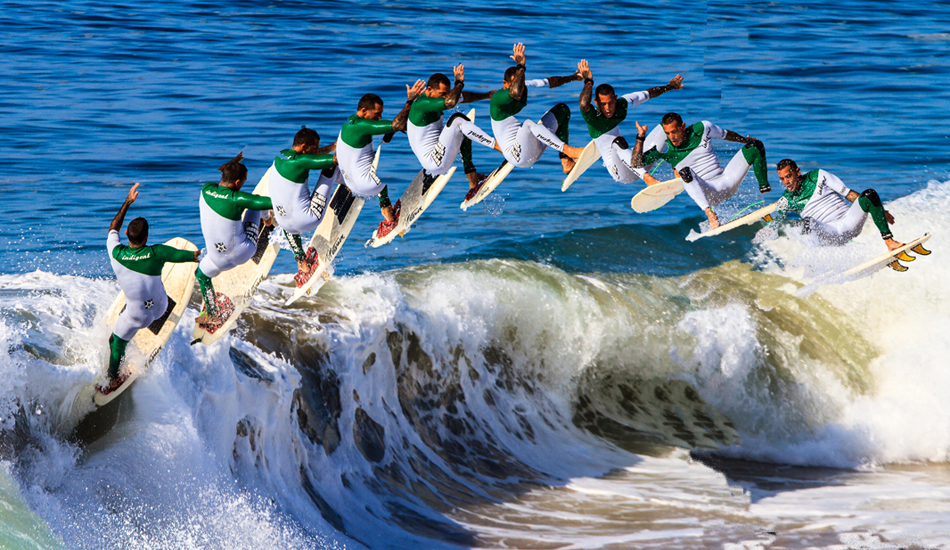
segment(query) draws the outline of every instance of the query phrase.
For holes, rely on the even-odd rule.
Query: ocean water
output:
[[[0,490],[0,546],[12,548],[940,548],[950,545],[950,369],[950,291],[941,277],[950,203],[949,63],[950,5],[913,2],[549,3],[506,5],[478,0],[464,4],[437,2],[172,3],[6,2],[0,14],[0,155],[7,219],[0,231]],[[487,203],[463,213],[457,207],[468,187],[459,174],[406,237],[375,251],[361,246],[380,219],[370,202],[338,258],[333,278],[316,295],[284,308],[293,287],[291,254],[284,251],[235,331],[212,347],[189,346],[194,306],[149,371],[115,405],[97,410],[81,396],[98,375],[109,331],[100,321],[118,290],[104,248],[107,227],[133,181],[143,183],[130,215],[149,217],[153,243],[180,235],[202,245],[197,206],[199,185],[217,178],[216,167],[243,150],[252,184],[303,124],[331,141],[363,92],[381,94],[392,117],[404,100],[405,85],[464,62],[468,90],[497,89],[513,42],[526,43],[529,78],[569,74],[586,58],[598,83],[611,82],[620,94],[649,88],[682,74],[686,87],[636,107],[622,127],[631,136],[634,120],[652,127],[670,110],[763,140],[770,164],[789,156],[805,169],[826,168],[857,190],[874,187],[896,219],[894,237],[906,241],[930,231],[933,255],[914,261],[903,275],[887,270],[803,297],[796,292],[817,274],[863,262],[885,250],[872,226],[844,248],[813,249],[790,229],[768,243],[752,244],[756,226],[689,244],[703,217],[685,195],[649,214],[635,214],[627,205],[642,184],[616,185],[598,164],[563,194],[559,161],[549,152],[532,169],[515,170]],[[572,106],[571,144],[587,142],[574,84],[533,91],[522,118],[536,118],[558,101]],[[419,167],[402,134],[384,148],[379,174],[397,197]],[[751,177],[720,211],[726,218],[761,198]],[[487,172],[501,160],[492,151],[476,147],[475,162]],[[487,103],[477,103],[476,122],[488,128]],[[723,162],[738,151],[737,144],[721,143]]]

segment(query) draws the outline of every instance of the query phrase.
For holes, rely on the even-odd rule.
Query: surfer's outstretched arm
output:
[[[580,94],[579,103],[580,110],[583,114],[589,112],[592,108],[591,104],[593,91],[593,78],[592,73],[586,60],[581,60],[578,64],[578,68],[577,75],[584,80],[584,85]]]
[[[138,195],[137,189],[140,183],[135,183],[129,191],[127,196],[123,204],[110,224],[109,231],[119,231],[124,223],[124,218],[131,204],[135,201]]]

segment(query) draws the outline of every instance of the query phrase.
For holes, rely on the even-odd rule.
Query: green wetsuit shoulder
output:
[[[581,111],[582,116],[587,124],[590,136],[595,139],[616,128],[619,124],[625,120],[629,104],[626,98],[621,97],[617,99],[616,110],[613,117],[608,118],[599,110],[592,106],[587,112]]]
[[[372,142],[372,135],[388,134],[392,132],[392,121],[364,119],[355,114],[349,117],[341,130],[341,139],[349,146],[356,149],[361,149]]]
[[[245,209],[260,211],[272,209],[272,202],[270,198],[240,191],[235,191],[213,182],[209,182],[203,186],[201,192],[203,199],[213,211],[225,218],[234,221],[241,221]]]
[[[316,155],[300,153],[292,149],[287,149],[280,152],[274,159],[275,168],[280,175],[286,179],[295,183],[302,183],[306,182],[309,176],[310,170],[322,170],[333,166],[333,154]]]
[[[661,159],[667,161],[670,165],[675,166],[684,159],[701,144],[705,128],[703,122],[698,122],[688,127],[686,133],[686,138],[683,144],[678,147],[673,145],[669,139],[666,140],[667,150],[661,153],[655,149],[652,149],[643,155],[643,164],[647,165]]]
[[[524,90],[522,99],[520,101],[512,98],[508,89],[503,89],[495,92],[492,96],[490,102],[490,115],[492,120],[497,121],[502,121],[517,114],[527,105],[528,93],[527,89]]]
[[[164,263],[181,263],[194,261],[194,252],[179,249],[162,244],[134,248],[120,244],[112,248],[112,257],[121,265],[132,271],[149,276],[161,276]]]
[[[413,102],[409,114],[409,121],[414,125],[418,127],[423,127],[433,123],[439,120],[446,109],[445,102],[445,98],[439,98],[429,97],[423,94]]]

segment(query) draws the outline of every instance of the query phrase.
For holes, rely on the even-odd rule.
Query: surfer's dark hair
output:
[[[777,170],[781,170],[789,167],[793,170],[799,169],[797,165],[792,159],[786,158],[781,160],[777,164]]]
[[[615,95],[615,91],[613,87],[609,84],[599,84],[595,90],[595,94],[599,96],[600,95]]]
[[[243,153],[238,153],[238,155],[231,160],[219,167],[218,170],[222,172],[222,182],[227,183],[231,183],[245,180],[247,176],[247,169],[241,162],[243,159]]]
[[[359,101],[357,106],[357,110],[363,109],[367,109],[367,110],[375,108],[376,104],[377,105],[383,106],[383,101],[378,95],[371,93],[367,93],[361,97]]]
[[[138,217],[131,221],[128,226],[127,233],[130,245],[143,245],[147,242],[148,234],[148,223],[146,219],[141,217]]]
[[[674,122],[678,124],[683,124],[683,121],[680,115],[674,112],[669,112],[662,117],[661,124],[666,125]]]
[[[445,85],[451,87],[451,84],[449,79],[445,74],[441,73],[436,73],[431,75],[427,83],[427,87],[432,88],[437,88],[444,84]]]
[[[504,74],[504,81],[508,81],[513,78],[518,68],[517,66],[514,66],[507,68]]]
[[[299,145],[318,147],[320,142],[320,136],[315,130],[304,127],[295,134],[293,145],[295,147]]]

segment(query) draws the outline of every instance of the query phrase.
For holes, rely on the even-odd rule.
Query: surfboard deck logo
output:
[[[217,322],[206,327],[196,323],[193,335],[193,344],[200,342],[206,345],[211,345],[226,334],[233,327],[240,315],[251,301],[258,286],[268,275],[279,251],[279,245],[270,241],[273,227],[261,224],[258,231],[258,247],[254,256],[243,264],[221,273],[212,279],[216,293],[226,296],[234,307],[232,313],[226,317],[220,317]],[[251,193],[258,195],[269,196],[270,171],[275,169],[272,164]],[[213,325],[214,331],[209,330]]]
[[[126,378],[118,387],[107,393],[96,383],[93,400],[97,406],[102,406],[112,401],[125,391],[140,375],[144,373],[170,338],[179,323],[194,290],[195,266],[191,261],[183,263],[165,263],[162,274],[162,280],[168,299],[168,306],[164,314],[150,325],[138,331],[129,343],[126,354],[120,367],[120,376],[125,374]],[[102,322],[111,329],[126,305],[124,292],[120,292],[107,311]],[[183,238],[176,237],[163,244],[183,250],[198,251],[197,246]],[[103,377],[107,377],[109,356],[107,350],[103,368]]]
[[[445,186],[457,169],[453,166],[445,174],[438,176],[432,176],[423,170],[418,173],[400,199],[400,214],[396,227],[384,236],[378,237],[378,229],[374,231],[372,237],[365,243],[366,247],[376,248],[389,243],[397,236],[404,236],[425,210],[429,207]]]
[[[631,200],[631,208],[638,213],[645,213],[660,208],[674,198],[684,190],[683,182],[681,178],[677,178],[662,182],[648,186],[635,195]]]

